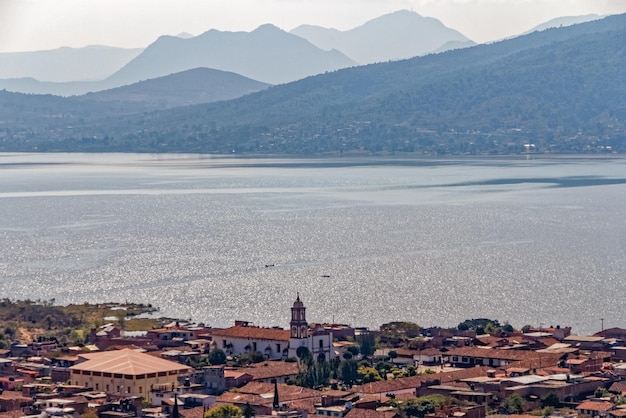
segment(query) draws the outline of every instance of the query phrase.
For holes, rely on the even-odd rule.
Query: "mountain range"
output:
[[[138,82],[120,87],[79,96],[73,99],[82,101],[86,103],[95,101],[136,103],[144,106],[144,110],[165,109],[174,107],[227,100],[236,98],[268,88],[269,84],[259,82],[234,73],[206,68],[196,68],[165,76]]]
[[[442,52],[446,50],[475,45],[475,43],[456,30],[450,29],[436,19],[422,16],[417,13],[406,10],[401,10],[369,21],[359,27],[346,31],[342,31],[310,25],[303,25],[293,29],[290,33],[300,36],[320,48],[326,50],[337,49],[361,65],[365,64],[410,58],[435,52]]]
[[[254,153],[341,153],[345,152],[390,153],[400,152],[477,154],[522,152],[532,150],[546,152],[603,152],[626,151],[626,110],[622,92],[626,90],[626,42],[626,15],[617,15],[581,24],[545,30],[508,40],[404,60],[347,68],[272,87],[230,101],[181,107],[153,112],[138,111],[138,105],[128,102],[26,95],[0,91],[0,149],[6,151],[31,151],[35,150]]]
[[[99,46],[79,48],[60,48],[56,50],[0,54],[0,89],[33,94],[77,95],[106,90],[188,70],[203,67],[237,73],[245,77],[271,84],[280,84],[309,76],[350,66],[410,58],[426,54],[473,46],[474,42],[455,30],[448,28],[439,21],[407,10],[403,10],[378,17],[348,31],[341,31],[308,25],[303,25],[287,33],[271,25],[264,25],[251,32],[221,32],[213,29],[196,37],[184,32],[174,36],[163,36],[144,49],[127,49]],[[540,30],[553,26],[564,26],[598,18],[594,15],[554,19],[532,30]]]
[[[33,94],[77,95],[109,89],[196,68],[204,67],[236,73],[252,79],[271,84],[281,84],[325,72],[360,64],[408,58],[419,55],[474,45],[471,41],[457,31],[448,28],[436,19],[423,17],[416,13],[404,10],[379,17],[349,31],[342,32],[316,27],[300,27],[289,33],[271,25],[264,25],[251,32],[225,32],[210,30],[198,36],[182,33],[176,36],[162,36],[143,50],[122,50],[118,48],[91,47],[79,49],[63,48],[59,50],[11,54],[0,54],[0,63],[6,62],[4,71],[0,70],[0,89]],[[321,36],[307,36],[307,32],[328,34]],[[332,42],[319,41],[325,37],[337,38]],[[47,62],[52,62],[49,72]],[[73,65],[77,70],[67,68]],[[357,59],[349,58],[353,54]]]
[[[16,78],[20,79],[29,78],[45,82],[58,82],[97,81],[108,77],[142,52],[142,48],[130,49],[94,45],[81,48],[62,47],[55,50],[4,53],[0,53],[0,79],[7,79]]]

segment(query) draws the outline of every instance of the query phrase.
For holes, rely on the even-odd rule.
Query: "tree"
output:
[[[264,361],[265,359],[265,357],[261,352],[257,351],[253,351],[255,352],[249,353],[249,359],[251,363],[259,363]]]
[[[402,336],[402,335],[408,338],[414,338],[420,335],[421,330],[420,326],[414,323],[405,321],[394,321],[381,325],[380,330],[390,335]]]
[[[243,414],[243,418],[251,418],[255,416],[255,412],[253,408],[248,401],[246,404],[242,412]]]
[[[358,343],[359,343],[360,351],[365,357],[373,355],[376,349],[375,344],[376,346],[374,335],[369,332],[365,332],[367,333],[360,334],[357,339]]]
[[[540,397],[542,408],[548,407],[560,407],[560,401],[558,395],[553,391],[552,391]]]
[[[594,392],[594,397],[597,398],[602,398],[606,397],[611,396],[610,392],[604,387],[602,386],[598,386]]]
[[[432,402],[419,398],[415,398],[417,399],[410,400],[403,404],[402,409],[405,415],[409,417],[414,417],[423,418],[426,414],[435,412],[435,406]]]
[[[244,415],[241,409],[231,404],[222,404],[211,408],[205,413],[203,418],[240,418]]]
[[[357,373],[358,378],[362,380],[363,383],[367,383],[381,380],[381,377],[378,371],[372,367],[368,367],[362,366],[358,368]]]
[[[218,365],[225,364],[227,359],[227,357],[225,353],[220,349],[216,348],[210,352],[208,358],[211,365]]]
[[[317,362],[309,362],[303,365],[303,369],[298,374],[296,378],[296,385],[310,388],[314,388],[327,385],[329,383],[331,372],[331,368],[329,363],[325,361]]]
[[[296,349],[296,354],[297,356],[300,360],[304,360],[306,357],[310,356],[310,352],[307,346],[301,346]]]
[[[346,360],[342,361],[339,367],[339,374],[341,379],[346,385],[350,386],[356,382],[357,376],[357,362],[353,360]]]
[[[524,406],[525,402],[519,394],[514,393],[504,399],[500,406],[500,407],[505,413],[512,414],[521,414],[524,410]]]
[[[512,325],[507,322],[506,321],[502,327],[502,331],[509,333],[514,332],[514,328]]]
[[[89,408],[80,416],[83,418],[98,418],[97,408]]]
[[[350,352],[353,356],[357,356],[359,353],[359,347],[355,345],[351,345],[346,348],[347,352]]]

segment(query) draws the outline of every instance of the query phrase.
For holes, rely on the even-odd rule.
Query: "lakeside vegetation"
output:
[[[158,309],[149,304],[123,303],[90,303],[62,305],[55,305],[55,299],[47,300],[29,300],[15,301],[5,298],[0,301],[0,322],[2,326],[0,333],[0,348],[8,348],[13,340],[25,343],[37,340],[55,339],[62,345],[77,345],[85,343],[91,329],[96,328],[107,323],[112,323],[127,331],[140,331],[155,328],[169,319],[145,318],[134,318],[138,315],[157,312]]]

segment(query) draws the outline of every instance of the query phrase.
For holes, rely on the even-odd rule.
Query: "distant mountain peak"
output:
[[[204,67],[233,72],[249,78],[271,84],[279,84],[321,73],[355,65],[355,62],[341,53],[325,51],[295,35],[287,32],[271,24],[263,24],[251,32],[233,32],[211,29],[194,38],[185,39],[169,36],[162,36],[145,49],[143,53],[130,62],[107,80],[111,86],[122,85],[179,72],[198,67]]]
[[[187,32],[182,32],[176,35],[174,35],[178,38],[185,39],[193,38],[195,36]]]
[[[282,32],[286,32],[281,29],[273,24],[267,23],[268,24],[263,24],[258,27],[250,33],[263,33]]]
[[[464,45],[468,46],[475,45],[472,41],[456,30],[447,27],[437,19],[430,17],[425,17],[413,11],[402,9],[376,18],[368,21],[362,25],[346,31],[339,31],[335,29],[328,29],[317,26],[301,25],[290,32],[305,39],[322,49],[327,50],[336,49],[361,64],[403,59],[426,54],[439,50],[446,45],[452,43],[458,46]]]
[[[551,28],[564,27],[573,25],[592,21],[600,19],[604,17],[596,14],[587,14],[589,15],[569,16],[564,16],[555,18],[541,24],[524,33],[524,34],[528,34],[536,31],[540,31],[545,30]]]

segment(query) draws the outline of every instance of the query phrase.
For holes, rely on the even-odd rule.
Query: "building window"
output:
[[[141,385],[138,389],[138,393],[142,393],[142,387]]]
[[[253,351],[257,351],[257,343],[255,342],[252,343],[253,347]]]
[[[226,340],[223,340],[223,348],[227,348],[227,344]]]
[[[323,339],[320,339],[319,342],[319,348],[322,349],[323,349],[324,345]]]
[[[106,388],[107,393],[109,390],[109,386],[107,383]]]
[[[276,344],[276,350],[279,354],[281,350],[281,348],[280,344]]]
[[[95,390],[99,390],[99,385],[97,382],[95,385]]]

